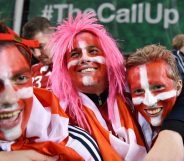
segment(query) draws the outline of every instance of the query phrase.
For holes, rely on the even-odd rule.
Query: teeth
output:
[[[0,119],[8,119],[12,117],[16,116],[22,111],[20,110],[18,111],[12,112],[0,114]]]
[[[158,109],[149,109],[145,110],[148,111],[146,112],[152,115],[159,113],[161,110],[161,108],[156,108]]]
[[[87,72],[95,71],[95,68],[88,68],[81,70],[82,73]]]

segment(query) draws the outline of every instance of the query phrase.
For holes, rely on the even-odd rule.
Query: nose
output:
[[[80,59],[80,61],[82,64],[85,63],[90,62],[90,56],[89,58],[88,54],[86,50],[82,50],[82,55]]]
[[[143,101],[143,105],[144,104],[149,107],[153,107],[157,102],[157,98],[148,90],[146,91],[145,92],[145,96]]]
[[[34,55],[37,57],[41,56],[42,54],[40,49],[34,49]]]
[[[0,84],[0,108],[10,108],[13,104],[17,103],[18,100],[15,89],[13,88],[11,84],[7,83],[5,84],[1,79]]]

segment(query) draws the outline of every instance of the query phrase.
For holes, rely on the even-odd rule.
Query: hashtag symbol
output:
[[[42,16],[48,18],[46,19],[51,20],[53,11],[53,6],[51,5],[45,5],[44,9],[42,11]]]

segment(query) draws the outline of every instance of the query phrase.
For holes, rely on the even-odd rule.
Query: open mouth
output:
[[[96,68],[91,67],[87,68],[79,70],[79,72],[84,73],[93,72],[97,70],[97,68]]]
[[[159,108],[145,109],[144,110],[148,115],[152,116],[156,116],[160,114],[162,110],[162,108],[160,106]]]
[[[9,112],[4,112],[0,114],[0,121],[6,119],[10,119],[19,115],[19,113],[23,110],[17,110],[19,111]]]
[[[23,110],[16,110],[18,111],[5,112],[1,112],[0,115],[0,128],[4,128],[7,129],[11,128],[15,126],[20,122],[21,118],[21,114]]]

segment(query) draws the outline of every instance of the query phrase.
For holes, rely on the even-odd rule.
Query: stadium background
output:
[[[63,18],[66,18],[68,13],[75,14],[81,10],[86,12],[88,11],[92,11],[96,12],[99,19],[101,23],[105,25],[108,30],[112,35],[118,42],[120,46],[119,46],[125,54],[129,54],[137,49],[142,47],[148,44],[155,43],[165,45],[169,49],[171,49],[171,41],[173,37],[177,34],[182,33],[184,29],[184,10],[183,12],[184,1],[174,0],[167,0],[163,1],[155,0],[147,0],[145,1],[137,0],[72,0],[14,0],[0,0],[0,18],[5,24],[14,29],[17,33],[21,34],[21,29],[25,22],[35,16],[42,16],[46,17],[55,25],[62,22]]]

